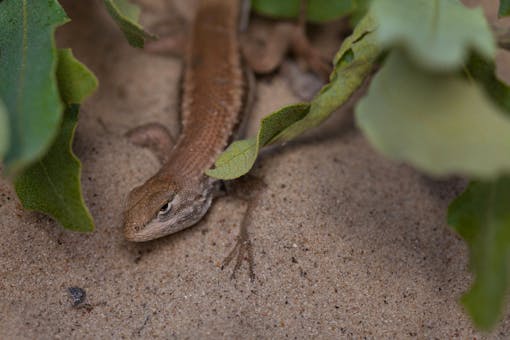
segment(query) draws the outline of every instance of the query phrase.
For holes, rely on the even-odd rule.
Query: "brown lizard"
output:
[[[249,77],[242,60],[238,28],[239,24],[240,0],[201,0],[187,44],[184,62],[183,88],[181,108],[182,120],[182,130],[177,141],[173,147],[165,129],[159,125],[152,124],[137,129],[128,135],[138,144],[150,147],[155,150],[163,164],[160,170],[142,185],[135,188],[129,194],[124,215],[124,233],[127,241],[146,241],[169,235],[196,224],[207,212],[211,204],[218,181],[205,175],[205,171],[213,166],[215,159],[235,136],[245,112],[250,106],[251,91]],[[232,250],[239,253],[235,270],[243,259],[242,254],[249,245],[248,234],[242,227],[237,246]],[[252,262],[249,261],[251,274],[253,278]],[[228,263],[232,257],[232,252],[227,258]],[[154,49],[161,49],[162,43]]]
[[[181,114],[183,120],[181,133],[176,144],[169,153],[168,158],[161,168],[159,172],[142,185],[132,190],[129,196],[124,218],[124,232],[127,239],[133,241],[147,241],[177,232],[196,223],[204,216],[211,204],[216,180],[205,175],[205,171],[212,167],[216,158],[224,149],[232,138],[240,122],[247,93],[247,82],[242,65],[238,35],[239,0],[207,0],[200,3],[193,26],[187,51],[185,55]]]

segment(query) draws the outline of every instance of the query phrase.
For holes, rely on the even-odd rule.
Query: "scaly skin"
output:
[[[182,131],[174,147],[169,152],[168,159],[157,173],[143,184],[133,189],[129,195],[124,215],[124,233],[127,240],[134,241],[147,241],[171,234],[193,225],[204,216],[211,204],[215,181],[204,174],[206,170],[212,167],[216,158],[224,149],[235,133],[240,121],[246,96],[246,83],[242,66],[238,34],[239,0],[202,0],[196,15],[185,55],[184,66],[182,105]]]

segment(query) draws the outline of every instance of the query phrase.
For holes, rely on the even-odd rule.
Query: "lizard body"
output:
[[[179,137],[159,171],[142,185],[133,189],[129,194],[124,217],[124,233],[127,240],[134,241],[146,241],[174,233],[195,224],[205,215],[211,204],[216,181],[206,176],[205,171],[213,166],[215,159],[224,149],[235,134],[240,122],[247,95],[247,83],[242,62],[238,36],[239,0],[201,0],[187,45],[184,62],[183,88],[181,108],[182,128]]]

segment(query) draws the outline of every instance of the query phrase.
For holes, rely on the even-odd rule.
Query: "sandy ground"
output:
[[[426,177],[409,167],[391,162],[374,152],[352,123],[352,112],[345,110],[303,140],[272,151],[262,158],[255,171],[267,184],[255,208],[250,233],[254,247],[256,280],[250,283],[245,263],[235,279],[230,279],[231,267],[221,271],[220,263],[233,246],[245,204],[232,196],[218,199],[204,220],[196,226],[173,236],[143,244],[125,242],[121,230],[121,216],[126,193],[157,170],[158,162],[148,151],[130,145],[123,136],[126,131],[145,122],[158,121],[169,125],[175,134],[178,130],[177,99],[181,63],[178,59],[145,54],[128,46],[105,12],[100,1],[75,2],[68,0],[66,9],[74,21],[59,32],[59,45],[73,47],[75,54],[95,72],[100,81],[100,89],[84,106],[76,136],[75,151],[83,162],[83,185],[86,200],[97,223],[97,231],[87,236],[66,231],[41,214],[22,211],[10,184],[0,179],[0,339],[97,338],[195,338],[199,337],[258,338],[506,338],[510,337],[510,324],[506,318],[492,334],[481,334],[474,330],[457,300],[471,283],[465,244],[445,224],[445,212],[448,204],[463,188],[466,182],[456,179],[438,181]],[[274,109],[296,101],[283,77],[276,75],[258,81],[258,95],[251,126],[252,132],[260,117]],[[144,0],[144,20],[154,23],[165,18],[168,12],[162,2]],[[80,287],[86,291],[86,300],[81,308],[73,307],[68,287]]]

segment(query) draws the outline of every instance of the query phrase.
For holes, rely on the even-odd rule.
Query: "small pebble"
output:
[[[69,286],[68,291],[72,300],[72,306],[75,307],[83,303],[86,297],[86,293],[85,290],[79,287],[70,287]]]

